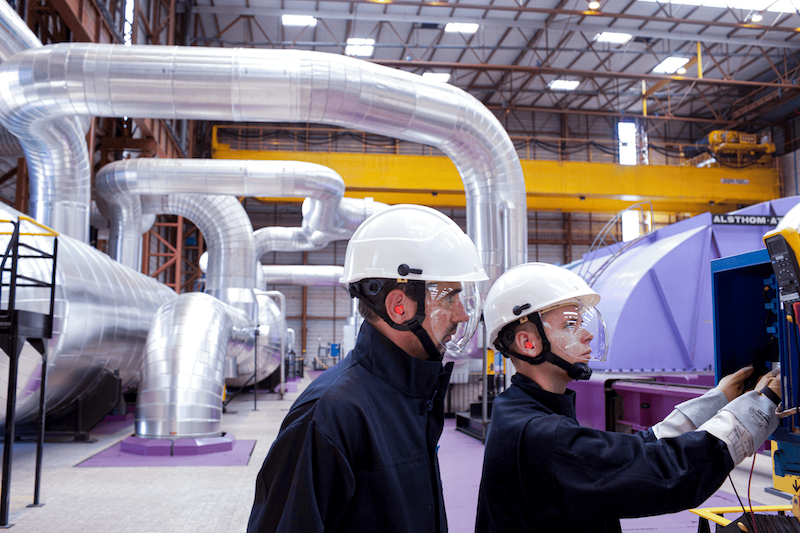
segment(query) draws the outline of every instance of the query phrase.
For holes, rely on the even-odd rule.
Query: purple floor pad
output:
[[[171,466],[246,466],[248,462],[256,441],[252,440],[237,440],[234,445],[232,451],[200,455],[168,456],[143,456],[125,453],[120,450],[121,443],[116,444],[79,464],[75,467],[148,467]]]

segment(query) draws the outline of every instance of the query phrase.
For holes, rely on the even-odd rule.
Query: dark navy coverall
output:
[[[484,465],[477,514],[476,532],[520,532],[543,531],[574,532],[621,532],[619,519],[668,513],[698,506],[718,489],[734,465],[726,446],[722,441],[703,431],[692,431],[673,438],[656,439],[652,429],[631,435],[584,428],[577,423],[575,412],[575,393],[555,394],[542,390],[535,382],[518,373],[512,377],[512,385],[494,400],[491,423],[485,448]]]
[[[320,375],[296,401],[289,412],[256,480],[255,499],[247,532],[368,532],[441,533],[447,530],[436,448],[444,423],[444,401],[452,365],[412,358],[368,323],[364,323],[353,351],[342,361]]]

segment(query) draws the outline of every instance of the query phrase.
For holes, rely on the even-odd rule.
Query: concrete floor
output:
[[[254,480],[287,411],[299,393],[288,393],[281,401],[273,394],[269,400],[259,400],[258,410],[254,412],[252,394],[234,398],[223,420],[223,430],[234,434],[238,440],[257,440],[248,465],[243,467],[135,467],[74,468],[80,463],[132,434],[133,425],[111,434],[94,434],[95,442],[49,442],[45,444],[41,500],[45,505],[39,508],[26,508],[33,500],[35,444],[27,442],[15,443],[10,511],[11,530],[19,533],[53,531],[68,533],[107,531],[139,533],[146,532],[245,532],[253,497]],[[472,532],[483,449],[478,441],[455,430],[453,421],[449,421],[439,447],[449,526],[452,533]],[[624,531],[662,530],[694,532],[698,529],[686,512],[664,517],[623,521]],[[764,492],[764,487],[771,486],[771,463],[769,457],[761,455],[756,460],[751,496],[755,502],[763,504],[784,504],[787,500]],[[747,460],[734,471],[733,478],[741,497],[745,500],[751,460]],[[727,482],[720,494],[730,499],[731,489]],[[297,383],[301,392],[311,380],[307,377]]]

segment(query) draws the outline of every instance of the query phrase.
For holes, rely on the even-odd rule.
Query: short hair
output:
[[[394,279],[387,279],[378,293],[371,297],[365,296],[370,299],[371,303],[375,306],[382,309],[385,304],[385,299],[389,292],[395,289],[399,289],[416,303],[417,298],[415,288],[413,283],[399,283]],[[359,299],[358,308],[359,312],[367,322],[372,323],[379,319],[378,315],[369,307],[363,299]]]

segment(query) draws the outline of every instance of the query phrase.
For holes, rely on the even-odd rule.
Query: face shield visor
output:
[[[476,284],[472,282],[430,282],[426,283],[426,315],[427,327],[423,324],[433,341],[445,349],[456,354],[462,353],[476,330],[480,319],[480,297]]]
[[[545,333],[551,344],[551,351],[560,356],[566,355],[575,358],[574,362],[605,361],[608,349],[607,338],[607,328],[602,316],[594,307],[577,304],[569,304],[542,313],[541,318]]]

